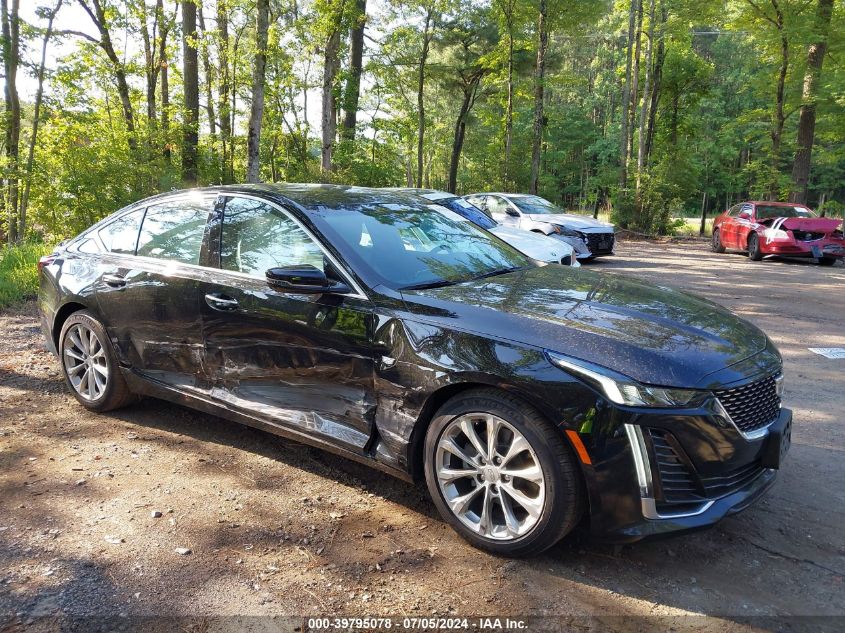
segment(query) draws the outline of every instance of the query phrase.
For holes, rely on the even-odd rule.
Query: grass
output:
[[[677,223],[670,235],[682,237],[699,237],[700,217],[673,217],[670,221]],[[708,217],[705,223],[705,229],[704,236],[709,237],[712,232],[714,218]],[[600,211],[597,218],[598,220],[603,222],[612,223],[610,215],[607,211]],[[585,211],[580,211],[576,210],[567,212],[582,215],[592,215]]]
[[[38,274],[37,263],[40,257],[50,252],[50,248],[44,244],[32,242],[25,242],[18,245],[0,248],[0,309],[1,309],[35,296],[38,289]]]

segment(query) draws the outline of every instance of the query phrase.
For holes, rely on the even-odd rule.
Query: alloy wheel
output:
[[[94,331],[82,324],[75,324],[65,334],[62,347],[62,361],[71,385],[82,398],[89,401],[97,400],[102,396],[108,386],[109,374],[109,369],[105,351],[102,343]]]
[[[472,413],[460,416],[451,421],[442,432],[436,448],[435,467],[439,488],[451,512],[467,527],[482,537],[503,541],[516,539],[525,536],[537,525],[544,509],[546,494],[546,482],[540,461],[527,439],[515,427],[495,415],[483,413]]]

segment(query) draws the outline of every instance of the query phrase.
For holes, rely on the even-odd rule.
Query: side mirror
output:
[[[265,274],[268,284],[277,291],[306,294],[344,294],[350,292],[350,288],[345,284],[329,280],[323,271],[309,264],[302,264],[268,269]]]
[[[506,214],[512,217],[517,217],[517,218],[521,217],[519,212],[514,209],[510,207],[506,208]]]

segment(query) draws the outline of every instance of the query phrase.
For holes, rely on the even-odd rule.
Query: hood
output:
[[[489,230],[504,241],[523,253],[536,260],[548,262],[559,262],[563,257],[574,254],[570,245],[542,235],[519,229],[500,225]]]
[[[765,350],[769,341],[762,331],[714,303],[674,289],[652,285],[615,274],[597,273],[581,269],[540,267],[446,287],[402,292],[408,308],[430,321],[439,321],[440,325],[502,338],[554,351],[607,367],[644,383],[672,387],[694,387],[706,381],[708,377]],[[743,378],[733,373],[732,381]]]
[[[838,228],[844,221],[834,218],[802,218],[795,217],[785,219],[781,225],[781,229],[796,230],[810,232],[830,233]]]
[[[572,214],[529,214],[528,217],[535,222],[547,223],[564,226],[571,229],[578,230],[601,230],[604,232],[613,231],[613,225],[593,219],[592,217]]]

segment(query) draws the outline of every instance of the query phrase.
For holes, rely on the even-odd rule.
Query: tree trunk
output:
[[[58,0],[53,10],[47,14],[47,27],[42,42],[41,58],[37,74],[38,85],[34,104],[33,121],[32,125],[25,171],[25,184],[20,203],[19,220],[19,230],[21,235],[25,235],[26,227],[26,215],[30,193],[35,150],[40,119],[40,113],[43,96],[43,90],[46,60],[46,55],[48,44],[53,32],[53,25],[57,14],[63,4],[63,0]]]
[[[214,106],[213,90],[214,78],[214,70],[211,65],[207,40],[202,49],[202,60],[205,77],[206,101],[206,111],[208,119],[211,141],[212,151],[216,151],[216,118]],[[198,17],[199,27],[205,40],[207,33],[206,26],[201,1],[198,5]]]
[[[511,166],[513,122],[514,80],[513,76],[514,72],[514,27],[513,23],[514,19],[514,2],[509,0],[503,8],[503,12],[505,13],[508,43],[507,82],[507,100],[505,120],[505,136],[504,143],[505,147],[504,166],[504,182],[507,187],[511,179]]]
[[[337,100],[335,92],[335,82],[339,66],[339,54],[341,30],[339,17],[326,43],[324,53],[322,93],[322,115],[321,119],[322,129],[321,168],[324,173],[330,173],[333,169],[333,149],[335,141],[337,125]]]
[[[231,133],[229,95],[230,86],[229,53],[228,10],[225,0],[217,0],[217,23],[219,35],[219,43],[218,56],[219,62],[218,111],[220,132],[222,147],[221,168],[222,180],[224,184],[233,182],[233,175],[229,167],[228,157],[231,150]]]
[[[635,47],[633,59],[632,81],[629,110],[628,135],[628,145],[627,156],[629,161],[632,159],[634,150],[634,135],[639,99],[639,80],[641,56],[642,25],[643,23],[643,9],[642,0],[638,0],[637,24],[636,28]]]
[[[253,69],[252,98],[248,132],[247,155],[247,182],[256,183],[260,181],[259,174],[260,168],[259,153],[264,104],[266,57],[267,51],[269,20],[269,0],[258,0],[257,5],[256,38],[256,52]]]
[[[134,113],[126,73],[126,69],[117,54],[113,46],[104,9],[100,0],[92,0],[93,10],[89,5],[87,0],[78,0],[82,7],[92,20],[100,33],[100,39],[97,43],[105,53],[112,65],[119,95],[128,138],[128,145],[133,154],[138,145],[135,133]]]
[[[707,200],[708,196],[706,191],[704,191],[702,196],[701,217],[700,222],[699,237],[704,236],[705,232],[706,220]]]
[[[645,132],[649,109],[650,97],[650,84],[653,72],[652,63],[652,56],[654,32],[655,8],[655,0],[650,0],[649,11],[649,23],[647,39],[646,58],[646,73],[643,88],[643,94],[642,101],[639,113],[638,128],[636,190],[639,195],[641,183],[641,174],[644,168],[645,160]]]
[[[18,231],[18,191],[19,176],[18,169],[20,129],[21,121],[20,105],[16,82],[19,58],[19,0],[12,0],[10,14],[7,0],[0,0],[2,16],[3,53],[5,77],[5,101],[6,115],[5,148],[7,163],[6,168],[9,173],[5,195],[8,214],[8,226],[7,237],[10,244],[16,243],[22,237],[23,231]]]
[[[627,187],[627,172],[629,133],[628,129],[631,91],[632,64],[636,18],[638,11],[639,0],[631,0],[627,35],[625,80],[623,88],[622,103],[620,118],[621,124],[619,158],[620,169],[619,186],[623,189]]]
[[[816,97],[820,75],[827,46],[827,41],[833,9],[833,0],[818,0],[815,22],[816,23],[815,34],[818,38],[816,42],[811,43],[808,49],[807,62],[802,93],[802,104],[800,109],[797,139],[797,149],[794,159],[792,174],[793,185],[789,200],[801,204],[807,204],[807,190],[810,172],[816,113]]]
[[[655,130],[656,116],[660,93],[662,78],[662,70],[665,57],[665,27],[668,17],[668,12],[661,1],[661,19],[656,56],[653,74],[653,80],[646,135],[644,164],[647,164],[650,158],[654,140]]]
[[[183,127],[182,162],[182,179],[187,186],[194,186],[198,182],[197,161],[199,126],[199,99],[198,56],[196,45],[197,35],[196,6],[193,0],[182,0],[183,42],[183,74],[185,107]]]
[[[343,103],[344,115],[342,129],[344,139],[354,140],[356,132],[357,117],[360,93],[360,84],[362,71],[364,40],[366,20],[366,0],[356,0],[354,23],[350,33],[350,51],[349,74],[346,84]]]
[[[429,8],[426,13],[424,30],[423,35],[423,45],[418,68],[417,106],[418,110],[417,166],[417,170],[416,187],[422,187],[423,171],[423,163],[425,124],[424,94],[425,76],[425,70],[432,34],[431,24],[433,15],[433,9]]]
[[[545,60],[549,34],[547,23],[547,13],[548,9],[547,0],[540,0],[538,19],[538,48],[534,76],[534,112],[533,129],[531,170],[529,186],[529,193],[536,195],[538,191],[542,140],[545,123],[544,106]]]
[[[457,174],[460,158],[465,137],[466,124],[469,113],[475,102],[478,89],[483,73],[479,72],[477,75],[472,77],[469,83],[464,89],[464,94],[458,118],[455,127],[449,167],[447,191],[454,194],[456,190]]]
[[[172,153],[169,134],[170,130],[170,111],[168,61],[165,39],[165,35],[163,32],[160,48],[160,52],[159,56],[161,68],[161,79],[160,83],[161,95],[161,129],[164,143],[163,156],[167,164],[171,165]]]
[[[156,82],[154,70],[155,42],[155,23],[154,21],[153,38],[151,42],[147,19],[147,11],[146,2],[143,0],[136,5],[144,51],[144,67],[146,83],[146,96],[147,116],[148,126],[152,129],[152,124],[155,120],[156,116],[155,99],[155,84]],[[155,20],[158,16],[157,10],[155,14]]]
[[[2,1],[2,10],[3,54],[5,73],[5,151],[7,162],[4,170],[7,174],[5,181],[6,189],[3,193],[4,202],[8,213],[8,223],[7,236],[9,244],[15,243],[24,237],[24,230],[19,225],[19,186],[20,182],[19,155],[21,120],[20,102],[17,86],[17,74],[20,60],[19,15],[19,0],[12,0],[10,13],[5,0]]]
[[[770,0],[775,10],[777,31],[779,31],[781,46],[781,61],[776,90],[776,104],[771,134],[772,144],[771,167],[772,180],[769,187],[769,195],[775,200],[778,196],[778,186],[777,177],[780,165],[780,150],[785,119],[784,108],[784,102],[785,82],[787,74],[789,59],[789,48],[787,35],[785,30],[784,17],[777,0]]]

